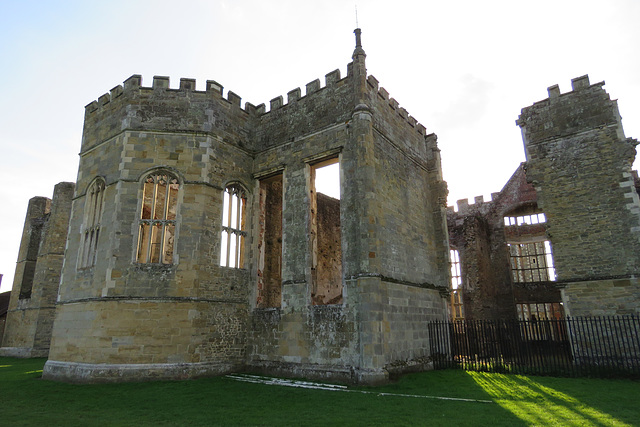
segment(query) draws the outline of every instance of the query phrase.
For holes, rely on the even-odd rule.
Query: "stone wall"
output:
[[[538,198],[534,187],[528,183],[524,164],[521,164],[500,192],[492,193],[492,200],[486,203],[482,196],[476,198],[474,204],[469,204],[467,200],[459,200],[457,213],[451,207],[447,214],[451,247],[459,251],[461,266],[462,287],[465,319],[511,319],[516,317],[515,303],[542,303],[559,302],[561,298],[555,282],[520,283],[513,280],[508,244],[517,244],[548,239],[546,223],[506,225],[504,219],[508,216],[514,217],[539,213]]]
[[[76,380],[74,372],[85,372],[84,380],[119,380],[124,375],[135,375],[139,378],[157,370],[147,364],[168,364],[165,377],[181,375],[177,365],[182,363],[193,364],[187,371],[194,374],[227,372],[241,366],[244,359],[248,310],[246,303],[250,291],[248,270],[220,267],[220,242],[223,190],[230,183],[238,183],[248,190],[248,206],[253,203],[251,168],[253,156],[241,146],[246,142],[244,128],[250,115],[236,103],[221,98],[220,94],[195,92],[184,85],[180,90],[165,89],[162,79],[154,79],[154,88],[131,87],[129,78],[122,93],[99,105],[87,107],[78,179],[78,192],[75,199],[63,280],[58,303],[58,318],[53,333],[53,342],[46,376]],[[176,176],[180,184],[176,222],[174,262],[170,265],[136,263],[136,252],[143,179],[152,171],[165,171]],[[81,233],[88,186],[97,176],[105,179],[105,200],[96,263],[88,268],[79,268],[77,258],[81,250]],[[120,120],[123,129],[112,126],[112,122],[125,113],[127,118]],[[125,374],[118,365],[122,363],[129,364]],[[98,373],[96,364],[109,364]],[[214,130],[207,131],[210,123],[218,123]]]
[[[316,273],[314,280],[314,294],[312,298],[314,304],[336,304],[342,302],[342,261],[341,238],[340,207],[340,200],[325,195],[317,192],[317,245],[315,249],[317,258]]]
[[[193,79],[181,79],[179,89],[170,89],[168,78],[155,77],[151,88],[141,86],[141,78],[136,75],[86,107],[82,151],[50,357],[44,369],[44,377],[70,381],[115,381],[152,378],[180,378],[248,369],[281,374],[373,383],[388,380],[389,373],[430,367],[426,321],[445,318],[448,276],[445,195],[436,140],[367,74],[358,32],[357,46],[344,79],[337,70],[327,74],[322,88],[318,79],[306,85],[305,96],[299,88],[272,100],[267,113],[264,105],[240,107],[240,98],[231,91],[223,99],[221,85],[208,80],[206,91],[196,91]],[[175,214],[174,252],[171,263],[143,263],[136,257],[145,177],[155,171],[174,176],[179,184]],[[245,239],[242,268],[220,267],[223,193],[227,185],[240,185],[246,190]],[[103,178],[105,187],[96,260],[91,266],[79,262],[91,184]],[[314,191],[314,170],[325,161],[340,163],[340,201],[317,197]]]
[[[630,291],[632,296],[638,293],[635,279],[640,271],[640,205],[631,170],[637,141],[625,137],[617,105],[602,88],[604,82],[591,85],[587,76],[572,79],[572,91],[561,95],[557,86],[549,87],[549,98],[523,109],[517,123],[521,127],[527,156],[527,177],[536,189],[541,207],[547,215],[548,231],[553,247],[558,281],[567,285],[563,292],[566,311],[575,316],[594,315],[605,311],[610,314],[624,314],[640,310],[640,306],[623,297]],[[580,302],[597,291],[601,308]]]
[[[63,182],[55,186],[52,200],[41,197],[30,199],[22,237],[7,318],[0,354],[7,356],[26,357],[46,357],[49,352],[51,336],[55,313],[55,305],[63,264],[67,230],[69,224],[71,203],[74,187],[73,183]]]

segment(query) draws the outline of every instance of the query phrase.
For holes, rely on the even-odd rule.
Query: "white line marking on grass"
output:
[[[227,375],[226,377],[237,381],[261,384],[283,386],[310,389],[333,391],[337,391],[366,394],[370,394],[380,396],[406,397],[456,401],[487,403],[494,403],[493,401],[487,400],[460,398],[436,396],[421,395],[380,392],[361,390],[352,390],[343,385],[318,383],[303,381],[244,374],[237,374],[233,375]]]

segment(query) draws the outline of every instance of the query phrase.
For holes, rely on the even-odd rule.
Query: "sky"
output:
[[[0,0],[0,179],[0,274],[4,274],[2,292],[11,289],[28,200],[35,196],[51,197],[55,183],[76,180],[85,106],[132,75],[141,73],[143,86],[151,86],[154,75],[170,76],[172,89],[178,87],[180,78],[196,78],[198,90],[205,90],[205,80],[214,80],[243,97],[243,101],[257,105],[296,89],[338,68],[344,76],[355,45],[356,9],[368,71],[415,118],[438,137],[444,177],[448,184],[450,205],[463,198],[486,197],[501,189],[524,157],[521,134],[515,122],[522,108],[547,97],[547,87],[558,83],[562,92],[569,92],[571,79],[589,73],[591,83],[606,81],[605,89],[619,104],[626,136],[640,139],[640,0],[439,1],[311,0],[256,1],[252,0],[156,0],[64,1]]]

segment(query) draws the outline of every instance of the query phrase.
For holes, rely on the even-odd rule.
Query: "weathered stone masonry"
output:
[[[358,29],[356,47],[344,78],[337,70],[306,85],[304,97],[300,87],[271,100],[270,107],[241,104],[241,97],[208,80],[205,91],[196,91],[194,79],[181,79],[179,89],[170,89],[168,77],[154,77],[152,87],[145,87],[137,74],[87,106],[77,182],[58,184],[52,201],[36,197],[29,202],[1,355],[29,357],[49,355],[43,377],[65,381],[94,382],[186,378],[244,370],[373,384],[405,371],[430,368],[431,358],[427,321],[447,319],[450,286],[449,247],[459,250],[466,319],[503,319],[522,315],[526,304],[552,304],[571,316],[639,314],[640,306],[640,201],[636,176],[631,171],[637,141],[625,137],[616,105],[599,84],[590,85],[586,76],[573,80],[573,91],[561,95],[556,86],[549,88],[549,98],[524,109],[517,122],[522,129],[527,159],[490,202],[460,200],[457,212],[445,210],[447,189],[442,177],[437,140],[367,73]],[[316,170],[332,162],[340,165],[340,199],[315,192]],[[548,268],[552,245],[556,269]]]
[[[152,87],[142,87],[140,76],[133,76],[86,107],[80,162],[49,355],[43,377],[68,381],[115,381],[150,378],[182,378],[248,369],[366,383],[385,381],[391,373],[428,368],[430,359],[426,321],[446,318],[448,285],[447,242],[445,211],[446,185],[442,179],[437,141],[368,75],[358,29],[356,48],[345,78],[336,70],[326,75],[324,88],[317,79],[307,85],[304,97],[299,88],[271,101],[269,113],[264,106],[242,105],[240,97],[230,91],[225,99],[221,85],[208,80],[205,91],[195,91],[195,80],[181,79],[179,89],[170,89],[168,78],[155,76]],[[228,186],[241,187],[246,196],[241,245],[242,268],[220,267],[223,195]],[[313,192],[314,167],[332,161],[340,162],[340,201],[331,202]],[[171,190],[161,216],[148,219],[151,181]],[[96,204],[95,190],[104,181],[104,204]],[[146,230],[160,230],[163,240],[146,237]],[[87,246],[98,229],[97,246]],[[327,216],[340,216],[332,225]],[[140,241],[150,245],[141,253]]]
[[[635,156],[636,140],[625,137],[616,101],[612,101],[602,87],[604,82],[591,85],[587,75],[572,80],[572,91],[561,95],[557,86],[549,87],[549,98],[524,109],[517,122],[522,130],[527,160],[526,167],[527,178],[536,189],[540,206],[547,216],[548,228],[547,232],[553,246],[558,281],[562,288],[566,313],[573,316],[638,314],[640,305],[640,204],[631,169]]]
[[[527,161],[520,166],[502,190],[493,194],[490,203],[476,197],[474,205],[460,199],[457,213],[450,207],[448,219],[451,246],[460,252],[465,319],[498,319],[515,317],[514,305],[552,303],[560,309],[559,315],[581,316],[638,314],[640,309],[640,287],[638,281],[640,254],[640,208],[636,175],[631,170],[637,141],[624,136],[617,105],[602,88],[604,83],[590,85],[587,75],[572,81],[573,91],[561,95],[557,85],[549,88],[549,98],[524,109],[516,123],[522,130]],[[555,277],[540,277],[538,281],[516,281],[508,245],[543,241],[549,241],[555,267]],[[504,221],[506,217],[534,216],[544,214],[544,222],[517,223]],[[529,256],[523,263],[533,271],[544,257]]]

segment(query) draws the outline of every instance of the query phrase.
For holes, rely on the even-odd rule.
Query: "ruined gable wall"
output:
[[[538,212],[536,190],[526,180],[524,164],[521,164],[500,192],[492,193],[492,200],[485,203],[482,196],[476,197],[473,204],[469,204],[467,199],[459,200],[457,213],[450,207],[447,215],[450,241],[452,246],[460,252],[465,319],[495,319],[516,318],[515,303],[559,301],[559,291],[551,284],[523,284],[513,283],[507,242],[528,242],[533,237],[546,237],[546,224],[512,226],[505,226],[504,217],[508,215],[520,215]]]
[[[464,309],[464,317],[469,320],[502,319],[515,318],[514,298],[509,265],[509,257],[501,214],[497,214],[497,201],[485,202],[478,198],[475,204],[469,205],[466,199],[458,202],[458,213],[451,208],[447,214],[450,240],[452,247],[459,251],[460,258]]]

